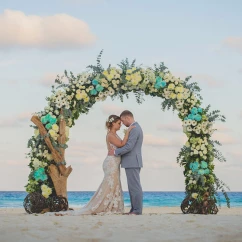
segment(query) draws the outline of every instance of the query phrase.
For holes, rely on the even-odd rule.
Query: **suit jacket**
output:
[[[142,156],[141,150],[143,141],[143,132],[140,126],[136,121],[133,125],[136,126],[130,132],[128,140],[126,144],[122,147],[115,150],[115,155],[117,156],[121,156],[121,167],[124,168],[138,168],[143,167]]]

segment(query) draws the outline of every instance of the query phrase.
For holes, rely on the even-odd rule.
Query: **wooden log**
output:
[[[68,175],[67,177],[65,176],[60,175],[60,174],[57,167],[53,164],[49,166],[49,173],[54,185],[56,193],[58,196],[62,196],[66,198],[67,198],[67,181]]]
[[[47,134],[47,132],[45,128],[38,117],[39,116],[32,116],[31,120],[39,129],[39,133],[40,131],[41,136],[43,136],[46,144],[50,150],[54,161],[58,164],[59,162],[63,162],[64,160],[64,153],[63,151],[63,155],[54,148],[49,137],[45,135]],[[68,177],[72,170],[71,166],[70,166],[66,168],[65,165],[61,165],[63,164],[59,165],[60,172],[62,176]],[[61,125],[65,125],[65,123]]]

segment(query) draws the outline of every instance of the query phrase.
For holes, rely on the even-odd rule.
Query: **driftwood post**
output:
[[[45,135],[48,133],[38,117],[34,115],[31,119],[31,120],[39,129],[40,135],[43,136],[46,144],[50,150],[54,161],[56,162],[58,166],[58,168],[54,165],[53,164],[49,166],[49,173],[53,182],[56,192],[57,195],[60,195],[67,198],[67,179],[72,170],[71,165],[66,168],[64,164],[60,164],[62,161],[63,163],[65,159],[64,156],[65,151],[64,148],[60,148],[60,152],[57,151],[53,146],[49,137]],[[66,124],[64,118],[61,118],[59,129],[58,143],[61,144],[65,144],[66,140],[65,130]]]

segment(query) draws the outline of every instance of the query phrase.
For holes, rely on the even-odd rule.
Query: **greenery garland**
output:
[[[151,68],[144,68],[135,65],[135,59],[131,64],[128,59],[121,61],[117,68],[110,66],[105,70],[100,63],[102,51],[98,56],[96,66],[91,65],[87,67],[88,71],[75,76],[71,71],[68,75],[66,70],[63,77],[57,76],[55,82],[57,86],[52,86],[52,95],[46,98],[48,104],[43,111],[36,113],[48,132],[47,134],[51,140],[52,144],[57,150],[68,147],[66,144],[61,146],[57,143],[60,119],[64,117],[66,122],[66,137],[69,137],[69,130],[75,123],[81,113],[88,113],[89,110],[96,102],[103,101],[109,96],[113,99],[117,97],[123,102],[123,95],[128,96],[128,92],[133,92],[138,103],[142,103],[144,95],[149,95],[153,97],[159,97],[163,99],[161,106],[163,110],[167,109],[171,109],[178,112],[178,116],[181,120],[183,125],[183,131],[186,135],[188,139],[186,143],[181,149],[177,158],[177,161],[184,169],[186,195],[202,203],[204,194],[208,192],[210,198],[216,202],[219,201],[218,191],[222,191],[226,199],[228,208],[231,204],[224,187],[228,188],[223,182],[218,179],[214,173],[214,166],[213,162],[215,158],[222,162],[227,161],[215,146],[220,145],[219,141],[212,140],[211,135],[215,130],[213,127],[214,122],[218,120],[225,122],[225,118],[218,110],[210,111],[210,105],[205,108],[201,108],[202,98],[199,93],[200,89],[197,83],[189,83],[191,76],[183,80],[174,76],[162,63]],[[26,189],[27,192],[38,192],[47,198],[56,194],[54,188],[51,178],[48,174],[48,166],[55,163],[50,152],[36,126],[30,126],[34,128],[34,134],[28,142],[28,146],[31,150],[28,154],[30,161],[29,166],[31,171]],[[68,78],[68,83],[63,83],[63,78]],[[63,112],[61,115],[61,108]]]

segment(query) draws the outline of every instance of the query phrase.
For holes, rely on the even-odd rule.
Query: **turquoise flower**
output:
[[[165,81],[161,81],[161,86],[162,88],[166,87],[166,82]]]
[[[47,180],[47,175],[45,173],[45,169],[42,167],[38,168],[34,173],[34,175],[33,175],[36,181],[40,180],[43,181]]]
[[[49,119],[50,124],[52,124],[52,125],[57,123],[57,119],[51,116]]]
[[[194,115],[193,114],[189,114],[188,117],[188,119],[194,120]]]
[[[197,121],[201,121],[202,117],[201,115],[197,114],[194,116],[194,119]]]
[[[92,83],[93,85],[97,85],[98,84],[98,80],[94,79],[93,78]]]
[[[154,87],[157,89],[161,88],[161,83],[156,83]]]
[[[210,170],[208,168],[204,170],[204,174],[206,174],[206,175],[210,173]]]
[[[155,88],[158,89],[162,87],[163,89],[166,85],[166,83],[167,82],[163,81],[163,79],[159,76],[157,77],[156,78]]]
[[[201,168],[205,169],[206,168],[208,167],[207,162],[203,161],[201,161]]]
[[[44,117],[41,117],[41,123],[45,124],[49,121],[46,119],[46,116],[42,116]]]
[[[96,90],[99,92],[103,90],[105,88],[101,85],[99,84],[97,85],[96,86]]]
[[[48,130],[52,128],[52,124],[50,123],[49,123],[45,125],[45,128]]]
[[[156,78],[156,83],[159,82],[161,82],[163,80],[162,77],[158,76]]]
[[[190,168],[193,172],[197,171],[199,167],[199,164],[196,160],[195,162],[191,162],[190,164]]]
[[[198,112],[197,108],[195,107],[193,107],[191,111],[191,114],[196,115]]]
[[[204,173],[205,173],[203,169],[199,169],[198,172],[199,175],[204,175]]]
[[[198,113],[202,113],[203,111],[203,109],[199,107],[198,109]]]
[[[97,94],[97,90],[96,89],[92,89],[91,91],[90,89],[90,94],[92,95],[96,95]]]
[[[51,117],[52,116],[48,113],[45,117],[46,117],[47,123]]]

